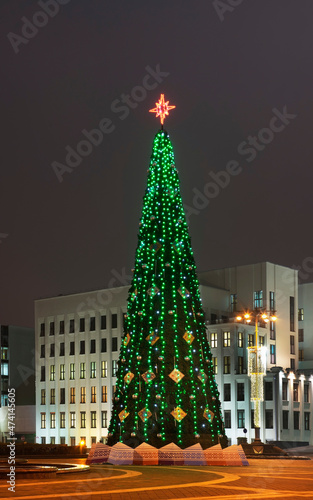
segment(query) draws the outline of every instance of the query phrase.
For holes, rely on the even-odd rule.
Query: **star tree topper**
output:
[[[155,102],[156,106],[155,108],[149,110],[149,112],[154,112],[156,113],[156,117],[160,117],[161,124],[163,125],[165,118],[165,117],[169,115],[169,110],[176,108],[176,106],[169,106],[169,101],[164,102],[164,94],[161,94],[159,101],[156,104]]]

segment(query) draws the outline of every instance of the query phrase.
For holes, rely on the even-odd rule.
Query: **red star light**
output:
[[[164,94],[161,94],[160,99],[156,104],[156,106],[154,109],[150,109],[149,112],[154,112],[156,113],[156,117],[160,117],[161,124],[163,125],[165,117],[169,115],[169,110],[173,109],[177,106],[169,106],[169,101],[165,102],[164,99]]]

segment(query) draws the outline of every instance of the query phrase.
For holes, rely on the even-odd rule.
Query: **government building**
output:
[[[312,444],[313,358],[313,284],[298,285],[298,271],[279,265],[266,262],[210,271],[199,274],[200,290],[206,321],[208,338],[211,348],[214,371],[219,390],[226,433],[231,445],[246,439],[250,442],[254,437],[253,419],[254,403],[250,401],[251,394],[250,379],[248,372],[248,347],[254,347],[256,340],[256,326],[258,331],[258,345],[263,347],[266,354],[266,368],[263,380],[263,401],[261,405],[260,439],[264,442],[287,442]],[[75,445],[84,440],[87,446],[107,438],[116,378],[116,374],[123,329],[124,315],[127,309],[128,286],[35,300],[36,404],[36,442]],[[253,316],[255,311],[265,311],[269,317]],[[252,320],[245,319],[244,314],[250,311]]]

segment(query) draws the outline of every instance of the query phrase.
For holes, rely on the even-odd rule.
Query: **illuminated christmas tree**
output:
[[[179,180],[174,158],[173,148],[168,134],[163,128],[164,118],[174,106],[169,106],[163,94],[153,110],[161,119],[162,128],[155,136],[148,174],[147,188],[145,193],[137,246],[134,274],[129,293],[127,314],[125,320],[125,334],[122,342],[108,443],[112,445],[119,441],[134,447],[145,441],[158,448],[172,442],[183,448],[198,443],[205,447],[226,442],[220,408],[219,395],[213,372],[210,349],[208,344],[195,263],[179,188]]]

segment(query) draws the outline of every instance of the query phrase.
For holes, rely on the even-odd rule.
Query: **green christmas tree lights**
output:
[[[183,448],[198,443],[205,447],[226,441],[220,408],[219,395],[213,373],[211,353],[207,339],[195,263],[179,188],[179,179],[175,164],[173,149],[169,136],[163,128],[164,118],[170,108],[161,96],[160,102],[163,107],[154,109],[161,118],[162,128],[156,135],[154,140],[139,232],[133,280],[129,292],[127,314],[125,320],[125,332],[120,353],[115,394],[109,431],[109,444],[120,442],[133,446],[146,442],[158,448],[172,442]]]

